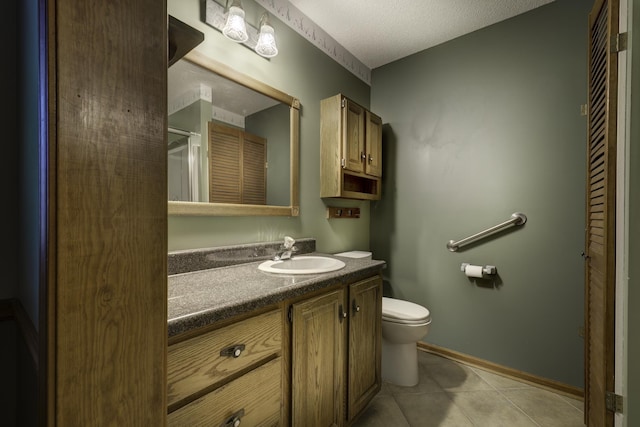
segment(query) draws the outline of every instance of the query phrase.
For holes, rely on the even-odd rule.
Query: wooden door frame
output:
[[[628,188],[628,169],[626,163],[626,159],[629,143],[629,128],[627,120],[627,97],[628,91],[627,80],[628,76],[627,67],[627,50],[626,46],[618,54],[618,83],[617,92],[618,96],[617,111],[617,154],[616,169],[617,173],[616,184],[616,215],[615,276],[615,315],[614,338],[614,392],[623,397],[626,392],[626,386],[624,378],[626,374],[624,337],[627,326],[625,322],[625,301],[628,290],[628,256],[627,249],[629,238],[627,210],[628,200],[627,194]],[[618,33],[628,34],[628,11],[629,5],[627,0],[620,0],[619,4],[618,25]],[[614,425],[618,427],[622,426],[624,422],[624,412],[614,414]]]

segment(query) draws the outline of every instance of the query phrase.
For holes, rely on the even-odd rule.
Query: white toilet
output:
[[[418,373],[417,342],[427,335],[431,321],[430,313],[428,309],[420,305],[407,301],[386,297],[382,297],[382,379],[392,384],[403,386],[413,386],[419,383]]]

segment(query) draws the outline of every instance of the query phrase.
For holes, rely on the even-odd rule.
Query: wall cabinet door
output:
[[[348,399],[348,416],[350,421],[360,412],[381,388],[381,320],[382,298],[382,279],[377,276],[351,285],[349,289],[350,316],[349,322]]]
[[[342,288],[317,297],[297,303],[292,305],[292,416],[291,425],[308,427],[319,426],[325,427],[342,425],[344,416],[343,408],[344,388],[345,335],[346,331],[345,292]]]
[[[364,165],[366,174],[378,177],[382,177],[382,119],[376,115],[369,111],[366,111],[366,128],[365,151],[366,159],[364,159]]]
[[[345,160],[345,169],[360,173],[364,172],[364,160],[366,156],[365,149],[365,110],[357,104],[343,97],[343,105],[342,109],[343,115],[343,157]]]
[[[380,117],[362,107],[346,98],[343,98],[343,120],[344,126],[343,147],[343,154],[345,161],[345,169],[353,172],[362,173],[378,177],[382,177],[382,164],[381,160],[382,150],[382,121]]]

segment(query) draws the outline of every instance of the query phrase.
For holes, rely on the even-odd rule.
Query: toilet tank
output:
[[[367,259],[371,260],[372,258],[372,253],[367,251],[346,251],[348,252],[344,252],[333,254],[336,256],[338,256],[350,258]]]

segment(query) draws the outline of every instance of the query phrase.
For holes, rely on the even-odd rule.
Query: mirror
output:
[[[175,215],[247,216],[253,215],[276,216],[297,216],[299,212],[299,101],[295,98],[241,73],[196,51],[191,51],[168,69],[168,195],[168,214]]]

